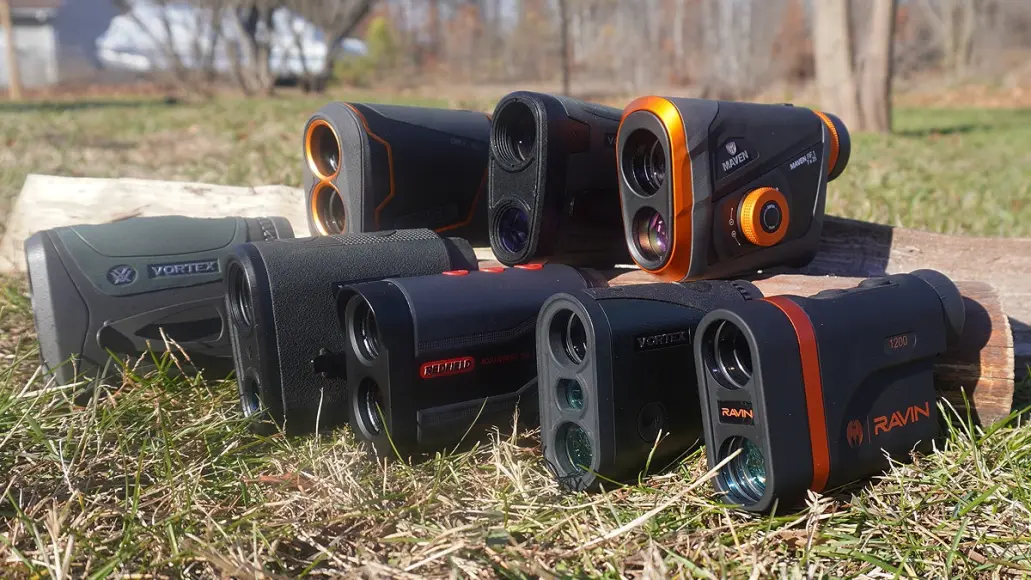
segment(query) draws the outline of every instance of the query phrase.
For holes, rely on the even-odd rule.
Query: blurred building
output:
[[[46,86],[60,82],[93,78],[99,67],[95,52],[95,43],[118,13],[112,0],[10,0],[12,20],[20,74],[23,86],[27,88]],[[8,82],[6,59],[0,58],[0,86],[6,87]],[[0,50],[5,50],[7,40],[0,30]]]

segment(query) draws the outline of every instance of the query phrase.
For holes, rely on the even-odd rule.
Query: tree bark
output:
[[[852,30],[847,0],[820,0],[813,3],[813,35],[815,58],[815,69],[820,98],[821,107],[837,115],[847,126],[856,130],[862,130],[856,84],[853,74],[854,66],[852,52]]]
[[[893,75],[894,35],[897,0],[874,0],[873,5],[860,86],[859,97],[862,119],[862,128],[866,130],[887,133],[891,131],[891,83]]]
[[[0,0],[0,26],[4,32],[5,40],[5,52],[7,67],[7,74],[9,95],[12,100],[17,100],[22,98],[22,89],[19,65],[17,57],[17,52],[14,37],[14,28],[11,15],[10,4],[8,0]]]
[[[568,0],[558,0],[558,4],[560,20],[560,36],[561,50],[560,57],[561,61],[562,83],[562,90],[564,95],[569,96],[571,93],[571,71],[572,65],[570,55],[570,44],[569,40],[570,24]]]

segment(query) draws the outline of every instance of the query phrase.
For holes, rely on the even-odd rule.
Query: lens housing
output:
[[[492,126],[492,141],[495,158],[503,164],[512,168],[518,168],[527,164],[534,157],[537,138],[537,124],[535,115],[528,104],[518,101],[510,101],[501,108],[494,116]]]
[[[371,362],[379,356],[380,348],[380,341],[375,313],[363,297],[357,304],[352,317],[352,337],[358,352],[367,362]]]
[[[718,461],[722,461],[740,448],[741,452],[722,468],[717,476],[717,484],[720,490],[726,492],[729,500],[734,503],[745,506],[758,503],[765,494],[767,477],[765,460],[762,450],[748,438],[738,436],[729,438],[721,447]]]
[[[324,181],[315,185],[311,194],[311,208],[313,219],[321,235],[334,235],[346,232],[346,207],[343,200],[337,189],[329,182]]]
[[[253,325],[254,318],[252,297],[245,270],[240,264],[234,261],[230,263],[229,270],[227,274],[228,288],[227,288],[229,311],[230,317],[239,328],[248,329]]]
[[[588,344],[587,329],[583,320],[580,315],[572,310],[565,308],[556,312],[550,320],[548,329],[550,349],[557,361],[566,365],[577,366],[581,365],[588,355]]]
[[[714,327],[708,330],[703,345],[705,362],[710,372],[723,387],[730,389],[737,389],[744,388],[752,378],[752,363],[751,348],[744,334],[736,324],[728,320],[724,320]]]
[[[305,137],[305,157],[310,169],[318,179],[323,180],[332,179],[338,174],[342,155],[340,141],[334,128],[324,119],[318,118],[311,121],[308,126]]]
[[[384,413],[384,398],[378,385],[372,378],[364,378],[356,391],[356,415],[359,419],[362,428],[369,434],[373,436],[377,436],[384,432],[381,413]]]
[[[556,441],[563,466],[569,473],[584,473],[592,467],[593,459],[593,443],[587,431],[577,423],[567,422],[557,430]]]
[[[530,238],[529,223],[529,217],[526,211],[513,205],[502,210],[495,222],[495,235],[504,250],[513,254],[521,254],[526,248]]]
[[[644,207],[637,211],[632,223],[633,240],[636,248],[643,258],[649,261],[655,261],[662,260],[670,250],[669,230],[666,220],[659,212],[652,208]]]
[[[645,129],[637,129],[629,136],[623,149],[622,162],[622,171],[639,196],[649,197],[658,192],[666,182],[667,174],[667,159],[665,149],[660,140],[653,132]]]

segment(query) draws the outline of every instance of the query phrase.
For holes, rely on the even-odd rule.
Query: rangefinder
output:
[[[466,239],[476,245],[487,245],[487,176],[490,118],[487,114],[473,111],[361,103],[332,102],[321,108],[306,124],[304,134],[304,186],[307,193],[307,215],[312,235],[365,232],[395,229],[425,228]]]
[[[183,361],[184,370],[204,370],[207,378],[223,378],[233,371],[230,341],[225,323],[222,281],[226,257],[234,243],[294,237],[290,224],[284,217],[203,219],[178,216],[132,218],[107,224],[70,226],[36,232],[24,242],[35,323],[44,365],[64,385],[79,378],[102,379],[111,374],[110,354],[134,359],[149,351],[165,351],[167,338],[179,345],[189,356],[189,361]]]
[[[827,182],[836,178],[846,167],[850,154],[850,137],[844,124],[833,115],[793,106],[650,96],[635,100],[625,108],[617,139],[617,151],[625,238],[634,261],[643,269],[668,281],[728,277],[774,266],[804,266],[815,256],[823,224]]]
[[[272,420],[291,434],[331,429],[347,422],[345,391],[347,383],[346,345],[337,319],[336,292],[345,284],[384,278],[428,274],[454,269],[477,269],[477,261],[471,245],[459,238],[444,238],[427,229],[356,233],[236,245],[227,262],[225,300],[231,323],[229,327],[243,412],[250,417],[263,409],[263,418]]]
[[[378,456],[406,458],[473,441],[492,425],[511,425],[516,409],[525,424],[537,426],[535,322],[542,303],[553,294],[605,283],[569,266],[532,264],[509,268],[483,268],[478,271],[457,270],[434,275],[384,280],[347,286],[338,296],[340,318],[347,341],[349,421],[356,438],[369,442]]]
[[[546,260],[575,265],[607,266],[630,263],[629,253],[623,238],[615,151],[616,137],[621,115],[620,109],[549,94],[520,91],[504,96],[495,108],[490,141],[489,197],[490,242],[497,260],[507,265]]]
[[[888,467],[888,456],[904,462],[912,450],[924,447],[939,433],[933,366],[936,358],[960,337],[965,317],[964,303],[956,286],[945,275],[929,269],[867,280],[853,288],[823,291],[811,297],[779,296],[755,300],[709,313],[699,324],[694,351],[709,467],[730,458],[714,480],[725,501],[749,511],[766,512],[777,506],[789,509],[803,500],[808,489],[819,493],[874,474]]]
[[[702,427],[698,398],[692,386],[696,376],[692,348],[698,323],[707,312],[763,297],[753,284],[743,281],[699,281],[585,289],[553,296],[542,306],[537,325],[538,397],[544,458],[562,486],[575,491],[596,488],[606,483],[631,482],[645,470],[660,471],[702,442]]]

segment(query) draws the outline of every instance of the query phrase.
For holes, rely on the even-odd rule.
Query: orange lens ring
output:
[[[831,139],[828,168],[828,174],[832,173],[836,165],[838,160],[840,149],[840,138],[836,127],[827,115],[819,111],[813,111],[823,122],[828,129]]]
[[[790,212],[785,196],[777,189],[770,187],[764,187],[749,192],[742,201],[740,213],[740,224],[741,230],[747,240],[755,245],[766,247],[777,244],[785,237],[790,221]],[[780,224],[774,232],[767,232],[762,226],[762,208],[771,201],[777,203],[781,211],[782,216]]]
[[[662,279],[672,281],[679,281],[685,278],[690,270],[693,241],[692,236],[693,186],[690,161],[683,118],[673,103],[663,97],[645,96],[634,100],[624,108],[622,118],[624,122],[630,114],[641,111],[648,112],[657,117],[668,133],[671,156],[671,166],[669,187],[672,194],[672,216],[667,216],[668,226],[672,233],[669,260],[661,267],[652,271],[638,263],[641,268]],[[617,135],[617,143],[623,127],[621,122]],[[621,168],[621,163],[617,162],[617,168]]]
[[[334,127],[327,120],[320,118],[315,118],[309,122],[305,132],[304,149],[306,163],[318,180],[330,180],[335,178],[339,174],[340,166],[342,163],[342,152],[340,148],[340,139]],[[319,168],[319,164],[316,159],[321,156],[321,145],[314,138],[316,132],[319,128],[323,128],[327,129],[332,133],[337,151],[338,166],[331,174],[326,174]]]

